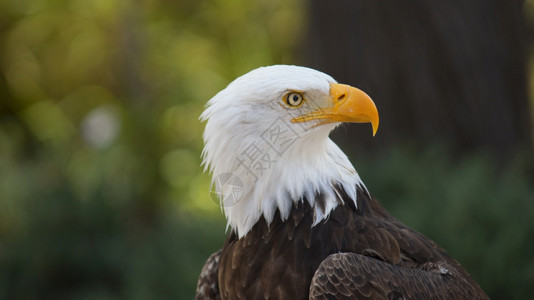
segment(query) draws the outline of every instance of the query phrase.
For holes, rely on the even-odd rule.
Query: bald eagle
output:
[[[209,257],[199,277],[196,294],[196,299],[356,299],[360,298],[383,299],[487,299],[486,294],[459,264],[434,242],[392,217],[370,193],[347,157],[329,137],[329,133],[342,122],[371,123],[375,135],[379,122],[377,108],[369,96],[357,88],[338,83],[330,76],[315,70],[298,66],[276,65],[256,69],[236,79],[210,100],[200,119],[205,122],[203,161],[206,170],[213,174],[213,185],[227,220],[228,236],[223,248]]]

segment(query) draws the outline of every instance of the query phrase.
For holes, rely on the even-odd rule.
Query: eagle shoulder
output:
[[[197,284],[195,300],[220,300],[221,298],[219,293],[218,278],[220,256],[222,251],[218,250],[209,257],[201,271]]]
[[[326,299],[489,299],[480,289],[473,287],[472,283],[468,280],[451,265],[446,260],[433,263],[427,263],[417,268],[410,268],[392,264],[379,259],[355,253],[336,253],[328,256],[319,266],[312,279],[309,292],[309,299],[313,300]]]

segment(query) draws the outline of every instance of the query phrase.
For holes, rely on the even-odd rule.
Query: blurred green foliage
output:
[[[198,118],[206,101],[235,77],[261,65],[296,62],[305,24],[306,10],[302,1],[261,0],[201,1],[8,0],[0,4],[0,299],[192,299],[199,271],[209,254],[222,246],[225,235],[224,219],[209,195],[209,176],[201,172],[202,126]],[[533,298],[534,253],[534,189],[526,167],[532,163],[522,156],[503,169],[493,165],[491,159],[478,155],[456,161],[439,147],[421,152],[408,148],[393,149],[379,156],[351,155],[364,180],[391,212],[409,225],[427,234],[451,252],[494,298]]]
[[[238,75],[262,65],[288,62],[302,32],[304,13],[300,1],[195,1],[137,1],[75,0],[17,1],[0,1],[0,242],[0,299],[66,298],[71,299],[189,299],[193,297],[197,278],[205,259],[223,243],[225,235],[224,220],[219,207],[209,198],[210,178],[201,170],[202,124],[197,120],[206,101]]]

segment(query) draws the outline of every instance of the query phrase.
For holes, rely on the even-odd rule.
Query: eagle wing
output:
[[[392,264],[379,259],[364,255],[353,253],[336,253],[328,256],[320,265],[313,277],[310,287],[309,299],[317,300],[322,299],[486,299],[485,294],[479,294],[463,276],[456,273],[455,268],[444,261],[432,263],[427,263],[417,268],[404,267]]]
[[[221,298],[219,293],[218,278],[219,264],[221,253],[220,249],[209,257],[201,271],[197,284],[196,295],[195,300],[220,300]]]

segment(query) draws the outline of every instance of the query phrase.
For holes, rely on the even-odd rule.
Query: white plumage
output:
[[[238,78],[211,99],[201,117],[201,121],[207,121],[204,136],[203,164],[213,175],[214,179],[223,174],[230,174],[239,178],[243,188],[241,196],[233,197],[235,186],[213,183],[222,199],[236,198],[237,203],[224,203],[223,207],[229,226],[236,231],[239,237],[245,236],[262,215],[270,224],[277,208],[284,221],[288,216],[294,201],[302,201],[304,196],[315,209],[314,224],[326,219],[340,199],[333,188],[333,183],[343,187],[351,199],[356,203],[356,186],[363,186],[359,176],[345,154],[329,139],[328,134],[341,123],[336,122],[319,126],[320,120],[313,120],[300,123],[290,122],[293,118],[312,112],[321,107],[328,107],[330,84],[337,82],[324,73],[311,69],[297,66],[275,65],[254,70]],[[305,96],[305,101],[300,107],[291,107],[284,103],[284,96],[295,90]],[[315,206],[313,202],[317,194],[324,194],[326,205],[323,209]]]

